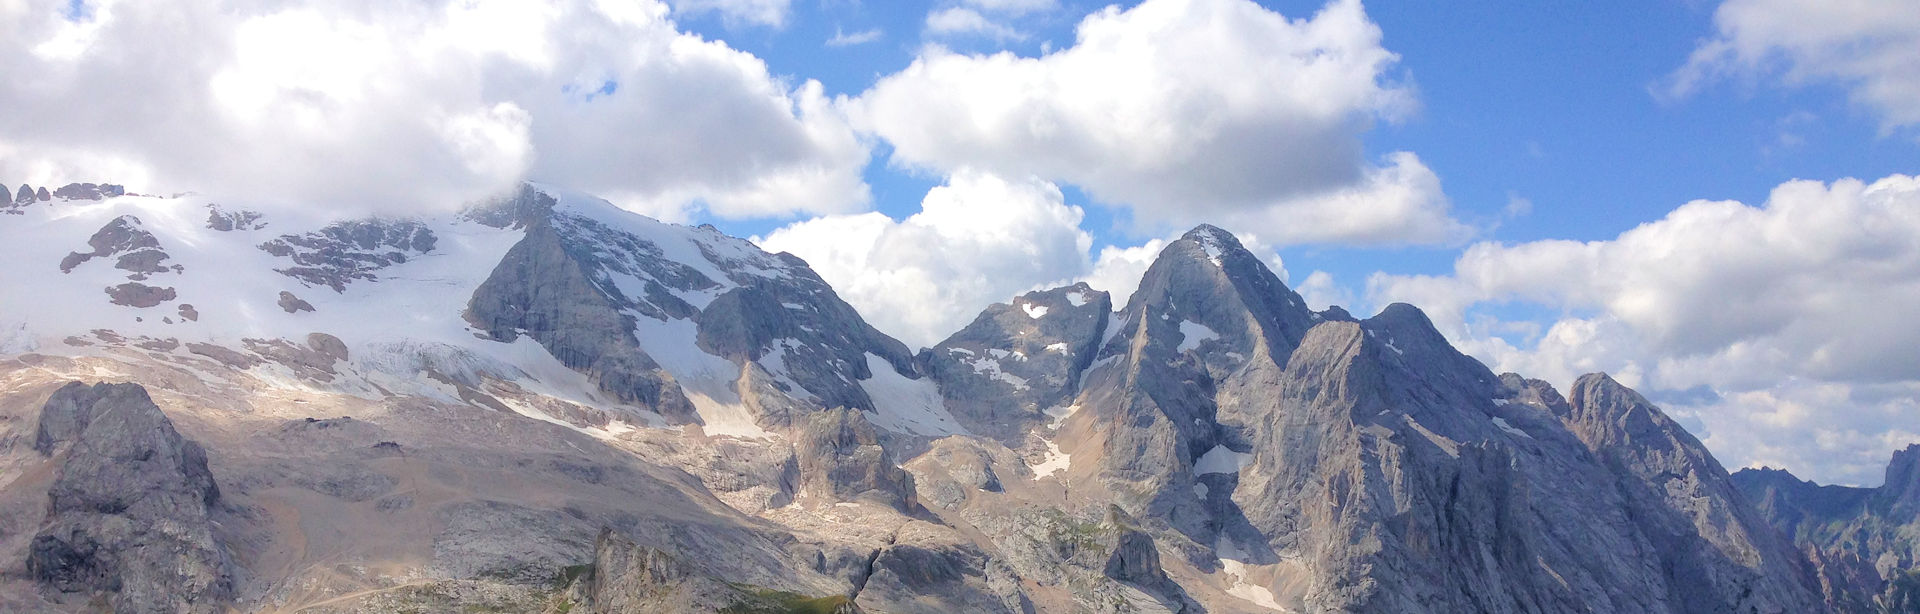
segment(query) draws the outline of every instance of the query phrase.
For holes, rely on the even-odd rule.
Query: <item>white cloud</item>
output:
[[[1331,306],[1349,307],[1355,305],[1355,298],[1351,290],[1336,283],[1331,274],[1324,271],[1316,270],[1307,276],[1296,289],[1309,308],[1318,311],[1324,310]]]
[[[1010,27],[990,19],[973,9],[962,7],[951,7],[930,12],[926,19],[926,28],[928,32],[939,35],[972,35],[1001,40],[1015,40],[1024,38],[1024,35]]]
[[[849,33],[844,32],[836,28],[835,34],[824,43],[830,47],[839,47],[856,46],[876,41],[883,37],[883,31],[877,28]]]
[[[1702,43],[1691,55],[1686,65],[1669,77],[1664,94],[1684,97],[1710,81],[1731,75],[1766,78],[1778,76],[1791,86],[1833,81],[1848,88],[1854,101],[1878,114],[1885,128],[1920,125],[1920,52],[1920,11],[1910,2],[1879,0],[1727,0],[1715,11],[1716,36]]]
[[[821,217],[788,225],[754,241],[771,252],[787,251],[803,258],[874,326],[915,347],[930,346],[962,327],[989,303],[1005,301],[1047,280],[1070,279],[1088,271],[1092,238],[1080,228],[1082,209],[1066,204],[1058,187],[1036,178],[1012,180],[964,169],[927,193],[919,213],[897,222],[880,213]]]
[[[1412,91],[1390,79],[1397,56],[1381,47],[1381,32],[1355,0],[1336,0],[1309,19],[1289,19],[1245,0],[1148,0],[1129,10],[1109,7],[1084,18],[1073,47],[1032,58],[1010,54],[962,55],[937,47],[926,48],[907,69],[884,78],[848,106],[857,123],[891,143],[894,163],[939,171],[976,167],[1003,174],[1030,173],[1084,188],[1100,201],[1128,206],[1144,234],[1155,235],[1208,220],[1283,242],[1426,243],[1456,241],[1471,231],[1451,218],[1437,178],[1413,153],[1397,153],[1378,163],[1365,158],[1360,137],[1376,119],[1398,119],[1415,108]]]
[[[1130,247],[1108,246],[1102,248],[1090,272],[1078,279],[1086,282],[1095,289],[1109,292],[1116,310],[1126,306],[1147,270],[1169,241],[1154,238],[1139,246]]]
[[[617,202],[673,219],[700,205],[724,217],[855,211],[869,198],[861,175],[869,151],[813,81],[789,87],[754,56],[678,31],[658,2],[603,2],[568,5],[458,2],[267,4],[200,0],[164,3],[97,1],[90,18],[69,22],[52,2],[14,8],[0,23],[0,73],[18,76],[0,97],[0,177],[33,182],[115,181],[146,192],[207,191],[226,198],[297,203],[358,213],[457,204],[493,192],[526,175],[606,195]]]
[[[1826,184],[1798,180],[1778,186],[1761,207],[1726,201],[1694,201],[1608,241],[1541,241],[1509,245],[1482,242],[1465,250],[1450,276],[1373,276],[1368,293],[1375,304],[1398,299],[1421,305],[1452,340],[1496,369],[1517,371],[1564,386],[1578,373],[1606,370],[1649,392],[1714,389],[1723,399],[1692,407],[1718,455],[1735,467],[1768,458],[1761,452],[1791,448],[1806,453],[1792,469],[1818,479],[1854,482],[1877,481],[1857,468],[1857,457],[1820,460],[1821,446],[1785,446],[1782,442],[1840,441],[1880,443],[1864,452],[1883,457],[1894,444],[1906,442],[1920,412],[1910,396],[1867,399],[1862,390],[1920,389],[1920,362],[1911,358],[1920,342],[1920,296],[1920,178],[1895,175],[1871,183],[1849,179]],[[1541,334],[1511,341],[1513,329],[1488,314],[1507,301],[1538,305],[1565,313]],[[1815,419],[1756,421],[1760,411],[1774,416],[1795,402],[1815,413]],[[1825,403],[1841,392],[1853,395],[1844,402]]]
[[[783,27],[789,15],[791,0],[672,0],[675,10],[681,13],[696,14],[712,12],[721,14],[729,23],[740,23],[778,28]]]

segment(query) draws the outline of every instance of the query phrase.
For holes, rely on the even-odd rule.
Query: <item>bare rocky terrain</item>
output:
[[[438,219],[336,221],[75,187],[50,200],[24,187],[0,230],[49,240],[0,244],[45,296],[0,302],[0,414],[0,612],[1221,612],[1851,612],[1910,603],[1917,452],[1897,457],[1885,488],[1869,491],[1815,487],[1778,472],[1729,475],[1697,440],[1645,399],[1602,373],[1581,377],[1563,394],[1546,382],[1491,371],[1453,348],[1416,307],[1396,304],[1365,320],[1337,308],[1314,312],[1225,230],[1203,225],[1167,246],[1129,298],[1080,285],[1034,291],[993,306],[944,342],[915,352],[871,327],[802,261],[711,230],[662,224],[561,189],[529,184],[514,194]],[[165,274],[175,292],[144,309],[108,301],[99,282]],[[117,269],[94,261],[165,249]]]

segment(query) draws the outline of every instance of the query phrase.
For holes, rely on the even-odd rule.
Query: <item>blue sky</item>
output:
[[[1314,304],[1345,304],[1364,316],[1395,300],[1418,304],[1458,348],[1490,365],[1565,386],[1583,372],[1605,371],[1661,403],[1730,466],[1775,465],[1827,482],[1878,483],[1889,452],[1920,439],[1920,234],[1920,13],[1910,0],[1674,0],[1525,3],[1143,0],[1112,5],[1074,0],[589,0],[541,2],[426,0],[409,3],[88,0],[0,4],[0,74],[36,76],[0,92],[0,180],[38,185],[110,180],[138,191],[307,206],[337,217],[441,213],[532,179],[573,188],[667,221],[705,223],[803,257],[875,326],[914,346],[934,344],[987,306],[1032,288],[1082,280],[1125,297],[1163,241],[1202,221],[1231,229]]]
[[[1553,2],[1514,5],[1498,3],[1372,2],[1366,12],[1384,30],[1384,47],[1400,56],[1394,75],[1418,88],[1419,114],[1398,123],[1380,123],[1365,135],[1372,155],[1415,150],[1439,175],[1460,218],[1483,229],[1480,240],[1608,239],[1696,198],[1760,203],[1775,186],[1790,179],[1875,178],[1920,170],[1920,142],[1911,128],[1884,134],[1879,117],[1848,102],[1845,88],[1831,83],[1777,88],[1737,82],[1716,84],[1683,99],[1663,97],[1655,93],[1700,42],[1714,34],[1713,3],[1672,0],[1626,3]],[[1029,57],[1071,45],[1078,19],[1108,3],[1062,1],[1052,10],[1015,21],[1024,40],[928,35],[924,22],[929,12],[954,3],[796,0],[783,27],[744,22],[717,11],[681,15],[680,23],[689,30],[751,52],[791,79],[819,79],[831,94],[854,96],[911,62],[922,45],[939,44],[972,54],[1007,51]],[[1371,272],[1444,274],[1461,246],[1345,247],[1337,244],[1292,246],[1278,250],[1290,270],[1325,270],[1358,295]],[[877,210],[899,219],[918,211],[921,198],[940,178],[889,167],[883,145],[866,172]],[[1116,212],[1064,185],[1089,212],[1087,227],[1099,244],[1138,244],[1143,238],[1110,221]],[[780,219],[724,220],[706,220],[742,237],[765,233],[782,224]],[[1290,17],[1311,16],[1321,2],[1266,0],[1258,4]],[[832,36],[878,30],[874,42],[840,47],[825,45]],[[1527,215],[1506,214],[1516,197],[1532,204]]]

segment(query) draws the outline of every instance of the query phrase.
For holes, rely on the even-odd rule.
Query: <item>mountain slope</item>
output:
[[[705,228],[664,224],[554,186],[527,184],[499,198],[414,218],[337,220],[295,207],[245,206],[127,194],[111,185],[27,191],[0,215],[1,287],[35,289],[0,300],[0,565],[0,609],[77,611],[88,597],[26,580],[31,537],[61,522],[41,514],[74,456],[36,445],[35,428],[62,423],[54,392],[73,380],[141,383],[182,438],[200,443],[220,497],[208,505],[210,539],[232,555],[232,603],[242,611],[565,611],[573,607],[718,609],[687,594],[761,605],[803,598],[863,612],[1269,612],[1273,611],[1798,612],[1847,607],[1858,588],[1824,550],[1806,558],[1751,505],[1702,445],[1640,396],[1599,373],[1581,378],[1564,398],[1547,383],[1492,372],[1450,346],[1416,307],[1395,304],[1362,321],[1337,308],[1315,313],[1227,231],[1202,225],[1165,247],[1124,307],[1085,284],[1034,291],[987,308],[963,330],[917,354],[870,326],[802,261]],[[1876,504],[1809,505],[1800,495],[1767,500],[1812,519]],[[1908,495],[1886,495],[1884,509],[1906,515]]]

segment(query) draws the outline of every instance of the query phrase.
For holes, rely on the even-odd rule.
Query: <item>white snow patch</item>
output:
[[[1221,571],[1227,582],[1227,592],[1231,595],[1259,606],[1277,611],[1286,611],[1269,588],[1252,583],[1248,578],[1247,566],[1244,560],[1245,554],[1241,552],[1229,538],[1223,535],[1216,543],[1216,553],[1221,562]]]
[[[1045,459],[1040,463],[1032,467],[1034,474],[1033,479],[1037,480],[1054,475],[1068,469],[1071,463],[1071,455],[1062,452],[1053,441],[1044,441],[1047,451]]]
[[[795,338],[783,338],[772,341],[770,349],[757,361],[777,382],[786,386],[790,396],[797,399],[817,399],[816,395],[802,386],[792,378],[788,360],[795,350],[804,344]]]
[[[1197,497],[1201,499],[1206,499],[1209,493],[1209,489],[1207,485],[1203,483],[1195,483],[1193,486],[1193,490]]]
[[[1220,338],[1218,334],[1209,327],[1195,322],[1182,320],[1179,325],[1179,331],[1183,337],[1176,351],[1181,352],[1189,351],[1197,348],[1204,341]]]
[[[949,352],[969,356],[975,356],[976,354],[971,350],[964,348],[955,347],[953,348],[949,348]]]
[[[1063,342],[1061,343],[1056,343],[1046,346],[1045,350],[1050,351],[1064,353],[1069,352],[1069,346]]]
[[[1120,331],[1128,321],[1128,316],[1123,313],[1108,313],[1107,320],[1101,341],[1101,346],[1104,347],[1110,340],[1118,335]]]
[[[1085,305],[1088,301],[1086,294],[1079,291],[1075,291],[1064,295],[1072,307],[1080,307]]]
[[[739,367],[727,359],[704,352],[696,345],[697,328],[691,320],[672,320],[662,321],[639,316],[636,320],[635,334],[643,350],[675,378],[694,406],[707,434],[751,438],[773,438],[773,434],[758,426],[751,411],[743,402],[735,385],[740,372]]]
[[[1020,306],[1031,319],[1039,319],[1045,316],[1050,309],[1046,306],[1029,303],[1022,303]]]
[[[1496,427],[1508,434],[1532,439],[1533,437],[1524,431],[1515,427],[1502,418],[1493,416],[1492,421]]]
[[[967,433],[945,408],[936,386],[930,378],[910,379],[902,375],[885,359],[869,352],[865,355],[872,376],[859,382],[872,400],[878,411],[869,418],[876,426],[897,432],[934,436],[961,434]]]
[[[973,359],[968,362],[976,374],[986,375],[990,378],[1010,384],[1017,390],[1026,390],[1030,388],[1028,380],[1006,372],[1002,368],[1001,363],[994,359],[982,357]]]
[[[1492,401],[1495,406],[1505,406],[1510,404],[1512,402],[1508,399],[1493,399]]]
[[[1225,473],[1237,473],[1252,462],[1253,454],[1233,451],[1222,445],[1217,445],[1195,462],[1193,469],[1194,474]]]

